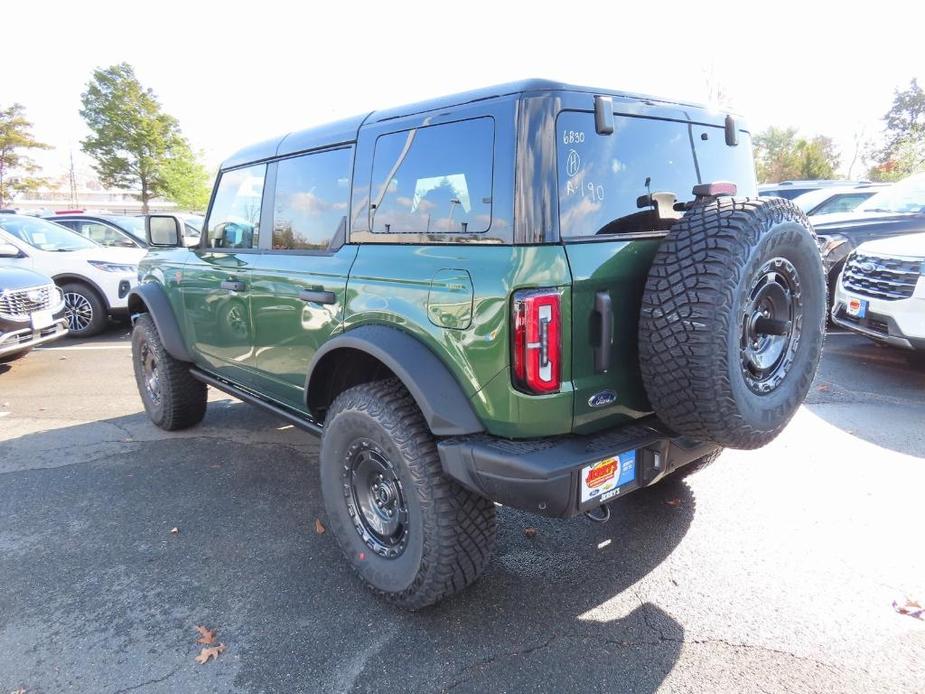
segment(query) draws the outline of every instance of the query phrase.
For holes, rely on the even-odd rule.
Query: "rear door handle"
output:
[[[336,303],[336,297],[335,293],[330,291],[303,290],[298,293],[298,298],[306,302],[320,304],[332,304]]]
[[[599,317],[600,334],[598,343],[594,348],[594,368],[596,373],[606,373],[610,368],[613,325],[612,300],[609,291],[600,291],[595,294],[594,311]]]
[[[220,287],[225,290],[240,292],[244,291],[245,287],[244,282],[236,280],[226,280],[221,282]]]

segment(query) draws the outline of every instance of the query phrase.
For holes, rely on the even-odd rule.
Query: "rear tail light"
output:
[[[512,308],[513,325],[512,336],[512,360],[513,382],[517,389],[530,394],[545,394],[558,392],[561,384],[561,332],[560,299],[558,292],[550,289],[515,291]]]

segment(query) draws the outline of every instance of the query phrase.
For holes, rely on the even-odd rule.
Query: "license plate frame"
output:
[[[860,319],[866,318],[869,305],[868,301],[855,297],[849,297],[846,303],[846,312],[849,317]]]
[[[52,310],[40,310],[32,312],[30,316],[32,329],[35,330],[41,330],[50,327],[54,324],[54,316]]]
[[[579,470],[579,482],[578,499],[580,507],[592,503],[603,503],[620,495],[621,491],[629,485],[634,485],[637,476],[636,465],[638,458],[638,450],[633,450],[609,456],[584,466]]]

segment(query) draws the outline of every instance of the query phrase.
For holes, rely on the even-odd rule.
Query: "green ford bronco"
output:
[[[555,517],[607,517],[609,503],[686,467],[687,471],[712,460],[722,447],[753,448],[766,444],[781,431],[807,394],[821,355],[827,288],[814,233],[803,212],[784,199],[757,198],[750,134],[743,121],[688,104],[625,93],[531,80],[405,106],[294,133],[245,148],[222,164],[198,247],[187,248],[174,218],[150,216],[147,231],[151,245],[130,298],[135,376],[144,406],[154,423],[167,430],[191,427],[205,416],[208,385],[260,406],[321,437],[320,477],[328,524],[356,573],[377,593],[407,608],[421,608],[464,588],[478,577],[493,550],[497,504]]]

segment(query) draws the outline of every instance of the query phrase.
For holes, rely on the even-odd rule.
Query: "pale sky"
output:
[[[827,134],[837,140],[845,170],[853,152],[853,134],[862,127],[871,137],[879,134],[895,88],[907,86],[913,76],[925,84],[925,2],[885,0],[875,3],[745,2],[524,2],[343,2],[177,2],[137,3],[78,0],[59,4],[36,1],[5,3],[0,104],[24,103],[36,136],[57,148],[39,157],[47,176],[65,172],[70,149],[77,155],[85,129],[79,114],[80,96],[94,68],[126,61],[133,65],[142,83],[155,91],[166,111],[174,115],[195,148],[204,150],[210,169],[237,148],[264,138],[362,112],[522,78],[537,77],[705,102],[708,74],[714,74],[755,131],[768,125],[797,126],[803,135]]]

